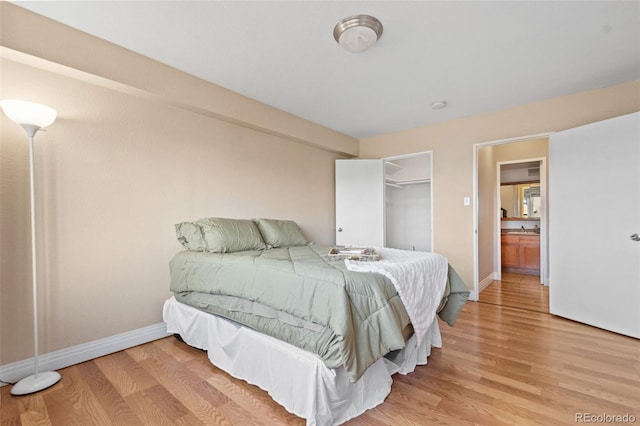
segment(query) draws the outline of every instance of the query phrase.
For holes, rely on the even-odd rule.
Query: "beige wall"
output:
[[[90,82],[137,96],[141,96],[173,105],[180,108],[299,142],[354,156],[358,154],[358,140],[279,110],[267,106],[257,101],[197,78],[108,42],[48,19],[6,2],[0,2],[0,46],[25,54],[20,60],[31,63]],[[4,57],[10,53],[5,51]]]
[[[36,136],[37,229],[41,341],[41,354],[159,323],[163,301],[169,296],[168,261],[181,247],[176,240],[173,227],[176,222],[208,216],[288,218],[298,222],[309,239],[322,243],[334,242],[334,160],[357,154],[357,140],[266,106],[97,40],[3,2],[0,6],[1,25],[0,99],[17,98],[41,103],[58,109],[58,121]],[[0,366],[33,356],[31,309],[28,176],[28,147],[26,133],[1,113],[0,178]],[[118,64],[106,70],[90,61],[103,58],[102,51]],[[76,36],[87,44],[77,51]],[[34,34],[25,35],[21,23]],[[42,51],[47,44],[54,52]]]
[[[495,152],[495,146],[490,146],[479,150],[477,155],[478,177],[478,274],[480,282],[496,272],[495,264],[496,222],[496,211],[497,197],[496,192],[497,184]]]
[[[474,144],[520,137],[562,130],[622,115],[640,110],[640,80],[629,83],[502,110],[361,140],[360,153],[361,158],[382,158],[390,156],[433,150],[434,240],[434,250],[446,255],[468,286],[472,288],[474,279],[473,214],[472,206],[463,206],[463,197],[473,196],[473,154]]]
[[[519,208],[518,198],[514,188],[515,188],[515,185],[502,185],[500,188],[500,205],[507,210],[507,217],[519,217]]]

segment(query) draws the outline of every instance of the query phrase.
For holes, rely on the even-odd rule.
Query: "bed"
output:
[[[163,314],[169,332],[179,334],[186,343],[207,350],[211,362],[234,376],[265,389],[274,400],[291,412],[306,419],[308,425],[329,425],[342,423],[383,402],[390,391],[392,374],[407,374],[421,364],[426,364],[431,348],[442,346],[436,313],[451,326],[468,295],[466,287],[441,255],[380,248],[381,261],[371,262],[337,259],[328,255],[332,247],[309,243],[295,222],[269,219],[248,220],[217,218],[207,218],[176,225],[178,239],[186,250],[177,253],[170,262],[172,298],[165,302]]]

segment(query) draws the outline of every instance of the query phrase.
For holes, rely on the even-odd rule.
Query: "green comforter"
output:
[[[309,245],[254,251],[247,251],[223,254],[187,251],[179,252],[171,261],[171,289],[178,301],[238,322],[318,355],[330,369],[343,365],[352,381],[356,381],[370,365],[389,352],[404,347],[403,329],[409,324],[408,315],[392,283],[380,274],[348,271],[344,262],[328,257],[330,246]]]

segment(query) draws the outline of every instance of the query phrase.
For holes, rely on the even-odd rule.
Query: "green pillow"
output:
[[[261,219],[254,219],[259,229],[264,241],[269,248],[273,248],[291,246],[303,246],[309,243],[305,238],[295,221],[287,220]]]
[[[200,227],[192,222],[183,222],[175,225],[175,228],[178,241],[188,250],[197,251],[206,251],[206,243]]]
[[[266,246],[256,225],[253,221],[246,219],[208,218],[204,218],[194,222],[201,228],[204,239],[206,243],[206,251],[218,253],[228,253],[249,250],[264,250]]]

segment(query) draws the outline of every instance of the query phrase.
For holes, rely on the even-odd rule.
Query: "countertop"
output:
[[[521,229],[517,228],[519,229],[501,229],[501,234],[504,235],[511,235],[530,236],[539,237],[540,235],[539,230],[535,231],[532,229],[527,229],[524,233]]]

